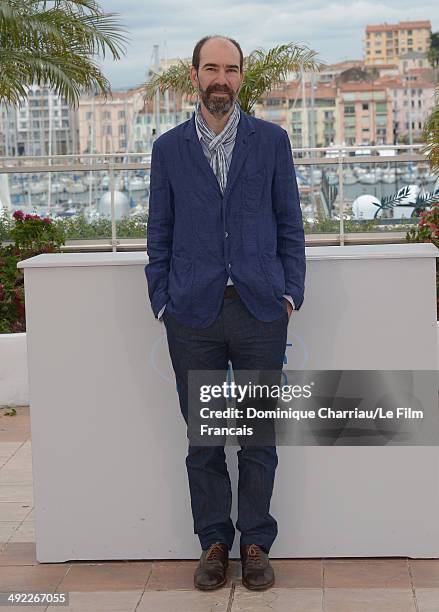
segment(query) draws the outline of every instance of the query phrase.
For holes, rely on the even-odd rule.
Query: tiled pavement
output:
[[[37,606],[37,610],[73,610],[77,612],[168,612],[285,612],[439,612],[439,560],[416,560],[404,558],[272,560],[276,575],[276,586],[265,593],[251,593],[240,585],[240,566],[235,560],[230,564],[228,584],[223,588],[210,594],[193,590],[192,579],[196,561],[178,561],[70,562],[55,564],[39,564],[35,557],[31,449],[28,407],[18,407],[16,416],[6,416],[7,409],[0,409],[0,592],[45,591],[70,592],[70,606]],[[17,610],[16,606],[1,606],[0,611]]]

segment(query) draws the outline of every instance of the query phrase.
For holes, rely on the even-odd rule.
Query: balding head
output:
[[[233,54],[236,62],[241,73],[243,70],[243,55],[241,47],[237,41],[228,37],[220,35],[214,35],[210,36],[206,36],[197,42],[194,48],[192,59],[192,65],[198,72],[201,61],[202,50],[208,51],[209,56],[218,52],[218,51],[222,54],[226,51],[228,51],[228,55]]]

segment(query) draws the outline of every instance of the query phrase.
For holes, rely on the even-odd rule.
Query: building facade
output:
[[[422,141],[423,128],[426,120],[435,105],[435,84],[431,76],[431,69],[415,68],[395,78],[387,80],[383,79],[382,83],[387,89],[392,100],[394,141],[396,143],[410,144]]]
[[[1,135],[0,146],[3,155],[12,156],[36,156],[74,154],[78,152],[78,124],[76,111],[70,108],[66,101],[46,88],[35,85],[30,87],[28,96],[19,107],[0,106]]]
[[[125,91],[114,91],[112,97],[106,99],[100,96],[81,98],[79,105],[79,140],[81,153],[97,153],[101,154],[112,153],[125,153],[134,150],[134,125],[138,114],[142,111],[144,105],[142,89],[138,87]]]
[[[395,63],[401,56],[411,52],[419,52],[424,53],[428,52],[430,43],[431,23],[428,19],[424,21],[413,21],[401,22],[397,24],[390,24],[366,25],[364,41],[364,57],[366,64],[387,63]]]

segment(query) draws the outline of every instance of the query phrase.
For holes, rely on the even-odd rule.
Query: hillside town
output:
[[[325,65],[318,73],[292,73],[287,80],[263,96],[255,106],[255,116],[280,125],[287,131],[294,148],[311,147],[411,144],[420,142],[424,123],[435,104],[434,87],[438,80],[439,67],[431,64],[428,58],[431,22],[427,20],[365,26],[363,57]],[[74,111],[60,98],[45,88],[34,86],[28,99],[18,108],[0,107],[0,155],[7,156],[59,155],[85,153],[106,154],[149,153],[155,137],[190,118],[196,100],[169,90],[155,99],[145,99],[143,83],[126,90],[116,90],[108,100],[101,96],[81,97],[78,109]],[[156,68],[150,67],[147,73],[162,72],[180,59],[158,60]]]

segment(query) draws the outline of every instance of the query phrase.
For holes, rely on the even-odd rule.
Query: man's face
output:
[[[243,80],[243,75],[240,71],[240,57],[238,49],[229,40],[219,39],[210,39],[203,45],[200,55],[200,63],[198,73],[193,66],[191,72],[191,79],[194,86],[198,89],[201,100],[208,111],[217,118],[222,118],[229,112],[237,97]]]

